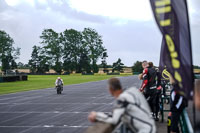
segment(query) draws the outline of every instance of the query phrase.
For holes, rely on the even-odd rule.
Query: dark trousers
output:
[[[156,117],[157,117],[160,110],[160,100],[161,92],[159,91],[157,91],[155,101],[155,113]]]
[[[179,129],[178,124],[179,124],[180,116],[182,112],[183,111],[172,111],[171,114],[172,112],[171,121],[171,131],[174,132],[179,133]]]
[[[154,88],[153,90],[149,90],[145,91],[144,95],[151,109],[151,110],[155,115],[156,111],[156,91]]]

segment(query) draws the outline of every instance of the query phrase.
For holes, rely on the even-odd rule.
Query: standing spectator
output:
[[[127,126],[131,132],[138,133],[155,133],[156,131],[154,120],[151,117],[149,106],[144,97],[136,88],[131,88],[127,90],[123,91],[119,79],[115,78],[112,78],[108,81],[110,94],[116,99],[116,104],[112,114],[113,115],[109,115],[101,112],[91,112],[88,117],[88,119],[92,122],[99,121],[109,123],[115,125],[116,125],[121,122]]]
[[[161,90],[162,89],[161,84],[161,76],[159,70],[159,69],[154,67],[153,62],[150,62],[148,63],[150,68],[155,69],[156,73],[156,78],[155,76],[156,80],[155,78],[156,82],[156,86],[157,84],[156,88],[155,103],[155,109],[154,107],[155,112],[154,117],[156,121],[159,121],[159,115],[158,117],[160,109],[160,104]]]
[[[148,67],[148,62],[146,60],[142,62],[142,66],[143,70]],[[142,80],[143,78],[143,73],[142,73],[138,75],[139,80]]]
[[[181,95],[180,91],[176,89],[177,84],[175,84],[175,82],[172,76],[170,76],[170,82],[172,86],[172,89],[170,95],[170,103],[171,119],[171,133],[179,133],[179,129],[178,125],[181,113],[183,112],[183,110],[187,105],[187,101],[184,96]]]
[[[156,117],[156,94],[157,84],[156,79],[157,73],[155,69],[155,68],[149,66],[149,64],[145,61],[143,61],[142,65],[144,69],[142,75],[143,82],[140,89],[139,90],[143,93],[145,97],[148,102],[152,112],[152,115],[155,119]]]
[[[197,80],[195,84],[195,97],[194,98],[196,110],[197,108],[200,112],[200,80]],[[195,127],[195,133],[200,133],[200,123],[198,123]]]

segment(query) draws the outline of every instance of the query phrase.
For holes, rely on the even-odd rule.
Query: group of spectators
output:
[[[129,131],[135,133],[156,133],[156,129],[155,122],[159,120],[160,103],[160,97],[162,89],[161,80],[160,73],[159,75],[159,70],[154,67],[152,62],[143,61],[142,64],[143,69],[143,73],[139,75],[139,80],[143,80],[140,88],[130,87],[132,88],[124,89],[121,85],[119,78],[112,78],[108,81],[109,91],[110,93],[116,100],[112,114],[108,114],[101,112],[96,112],[92,111],[87,118],[92,122],[98,121],[108,123],[115,125],[119,124],[121,122],[127,126]],[[183,110],[187,105],[187,99],[176,89],[176,85],[172,77],[170,75],[170,82],[171,86],[170,99],[171,123],[170,133],[179,133],[178,123],[180,118],[180,116]],[[196,107],[200,110],[200,81],[197,81],[196,85],[195,98]]]
[[[144,95],[147,101],[148,102],[152,112],[152,116],[156,122],[157,121],[159,120],[160,102],[161,94],[161,90],[165,88],[161,86],[161,78],[159,70],[154,67],[152,62],[143,61],[142,65],[143,69],[144,69],[142,74],[139,75],[139,79],[143,80],[142,86],[141,86],[140,90]],[[187,105],[188,101],[187,100],[181,93],[177,88],[174,80],[170,74],[169,78],[170,86],[171,84],[170,91],[170,105],[171,121],[171,125],[170,129],[169,129],[171,133],[179,133],[179,129],[178,125],[180,117],[181,114],[184,108],[188,106]]]

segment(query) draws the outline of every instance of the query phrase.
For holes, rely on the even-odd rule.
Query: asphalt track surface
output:
[[[59,95],[56,94],[56,89],[52,88],[37,90],[15,93],[14,94],[0,95],[0,133],[80,133],[84,132],[87,127],[92,124],[87,120],[88,112],[93,111],[112,112],[113,98],[109,94],[107,88],[107,80],[102,81],[85,83],[81,84],[65,86],[64,89],[63,94]],[[141,83],[136,76],[131,76],[127,77],[120,77],[123,87],[126,88],[134,86],[139,88]],[[165,123],[157,122],[157,129],[158,133],[162,133],[167,132],[167,119],[165,118]],[[187,110],[192,123],[193,124],[192,102],[191,101]],[[197,111],[196,119],[200,122],[200,112]],[[167,118],[167,112],[166,115]]]
[[[112,109],[113,99],[109,94],[107,88],[107,82],[105,79],[104,81],[92,82],[74,85],[65,86],[64,89],[63,94],[59,95],[56,94],[56,89],[52,88],[22,92],[18,93],[3,95],[0,96],[0,133],[81,133],[91,124],[87,119],[88,113],[93,110],[96,111],[111,112]],[[136,76],[131,76],[127,77],[119,77],[125,89],[132,86],[139,87],[140,83]]]

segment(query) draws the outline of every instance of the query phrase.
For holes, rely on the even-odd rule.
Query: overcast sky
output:
[[[32,48],[33,45],[40,45],[40,41],[39,37],[43,29],[47,28],[51,28],[58,32],[62,32],[66,29],[72,28],[81,31],[86,27],[90,27],[96,29],[99,34],[103,36],[103,45],[107,48],[109,56],[107,60],[110,65],[120,57],[125,65],[132,66],[135,61],[140,60],[140,61],[144,60],[153,61],[157,66],[159,62],[160,49],[162,36],[155,23],[150,6],[149,0],[0,0],[0,30],[6,31],[14,40],[16,46],[21,48],[20,62],[27,63],[31,56]],[[200,65],[200,0],[188,0],[192,36],[193,60],[194,64]]]

